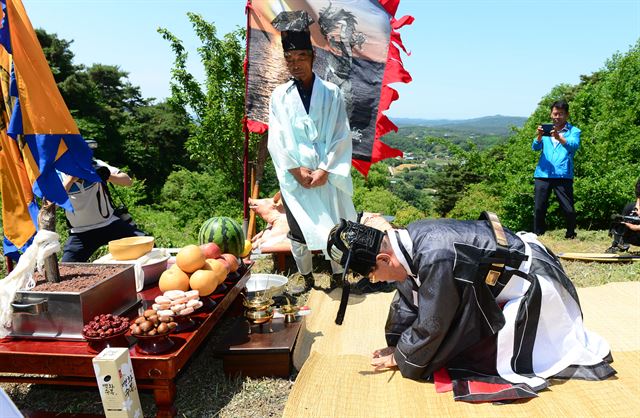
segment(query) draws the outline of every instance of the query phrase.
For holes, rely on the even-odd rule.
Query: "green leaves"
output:
[[[188,16],[201,45],[197,50],[205,73],[204,83],[200,83],[186,68],[187,54],[181,41],[166,29],[161,28],[157,30],[170,44],[175,56],[171,86],[172,95],[171,102],[183,108],[190,120],[190,133],[185,145],[190,158],[197,163],[201,169],[212,172],[218,169],[239,187],[231,194],[239,198],[242,191],[242,162],[244,134],[242,130],[242,123],[244,115],[244,88],[245,84],[243,71],[245,31],[241,28],[218,39],[215,24],[205,21],[199,14],[189,13]]]
[[[456,163],[444,171],[444,179],[439,180],[439,195],[455,194],[457,188],[466,190],[455,203],[448,216],[475,218],[482,207],[498,212],[504,224],[513,229],[531,230],[533,206],[533,173],[539,154],[530,150],[536,126],[549,120],[549,105],[556,99],[564,98],[570,101],[570,122],[582,130],[581,145],[575,157],[575,172],[574,191],[579,228],[609,228],[611,214],[619,212],[627,201],[633,200],[633,187],[640,173],[640,40],[625,54],[615,54],[602,69],[589,76],[583,76],[580,85],[560,84],[540,100],[540,104],[525,124],[505,145],[496,147],[482,154],[479,159],[481,170],[476,180],[464,175],[465,167],[460,163],[470,156],[453,149]],[[552,197],[547,222],[550,228],[564,227],[564,219]]]

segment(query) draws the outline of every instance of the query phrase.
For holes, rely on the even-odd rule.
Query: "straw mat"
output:
[[[640,282],[626,282],[578,290],[587,327],[606,338],[611,345],[617,377],[601,382],[572,380],[567,382],[555,381],[549,389],[541,392],[538,398],[509,405],[473,404],[454,401],[451,393],[436,394],[433,384],[405,379],[396,371],[374,372],[369,363],[372,350],[386,346],[383,331],[389,304],[394,294],[374,294],[351,297],[343,326],[334,325],[335,315],[339,304],[340,290],[328,294],[313,291],[308,303],[313,313],[306,317],[294,353],[294,364],[300,371],[284,410],[284,417],[406,417],[447,416],[507,416],[511,417],[554,416],[608,417],[613,416],[640,416]]]

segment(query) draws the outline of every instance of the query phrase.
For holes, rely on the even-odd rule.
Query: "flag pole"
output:
[[[43,202],[38,214],[38,225],[40,229],[49,231],[56,232],[56,207],[55,203],[43,199]],[[54,253],[44,259],[44,267],[45,277],[48,282],[55,283],[60,282],[60,276],[59,267],[56,254]]]
[[[249,49],[250,20],[251,0],[247,0],[245,8],[246,20],[246,45],[244,66],[245,86],[245,101],[244,105],[245,109],[245,114],[243,120],[244,143],[243,158],[243,231],[246,238],[249,231],[249,207],[248,200],[250,191],[249,172],[249,131],[247,121],[248,74],[249,58],[250,47]]]

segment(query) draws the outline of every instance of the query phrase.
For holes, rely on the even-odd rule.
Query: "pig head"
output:
[[[267,228],[255,235],[252,239],[252,249],[265,249],[267,252],[269,248],[284,244],[290,244],[287,235],[289,229],[283,205],[279,198],[279,194],[271,198],[256,199],[248,198],[250,208],[268,224]]]

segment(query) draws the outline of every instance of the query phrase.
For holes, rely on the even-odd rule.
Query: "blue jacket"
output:
[[[573,158],[580,145],[580,137],[581,131],[576,127],[566,123],[565,128],[560,132],[567,141],[564,145],[558,143],[554,145],[552,137],[544,135],[539,143],[535,137],[531,148],[535,151],[542,151],[538,164],[534,173],[534,178],[563,178],[572,179],[574,175],[574,165]]]

